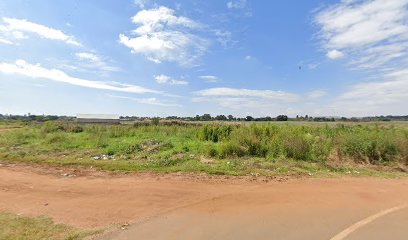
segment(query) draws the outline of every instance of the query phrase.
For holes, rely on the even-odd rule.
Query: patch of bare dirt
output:
[[[21,128],[22,127],[6,127],[4,128],[0,128],[0,132],[4,132],[14,130]]]
[[[43,215],[52,217],[55,221],[83,228],[104,227],[112,224],[139,221],[173,209],[194,203],[226,193],[253,186],[252,178],[243,178],[224,176],[210,176],[203,174],[181,174],[128,173],[103,172],[92,169],[87,169],[72,167],[54,167],[47,165],[39,165],[34,167],[30,164],[13,164],[5,162],[0,162],[0,211],[9,211],[14,213],[34,216]],[[255,181],[260,184],[266,181]]]
[[[115,224],[123,227],[110,239],[162,239],[207,239],[218,234],[216,239],[254,239],[251,234],[275,232],[274,238],[281,239],[289,234],[300,233],[313,236],[312,230],[325,231],[322,236],[328,237],[343,227],[374,211],[408,202],[408,179],[352,178],[316,179],[311,178],[287,179],[265,182],[246,177],[213,176],[189,174],[117,173],[97,171],[93,169],[25,165],[2,162],[0,166],[0,211],[4,211],[31,216],[45,215],[51,217],[57,222],[83,228],[106,227]],[[157,229],[163,229],[159,235]]]

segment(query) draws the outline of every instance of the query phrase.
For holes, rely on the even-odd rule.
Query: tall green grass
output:
[[[330,161],[362,163],[376,165],[408,165],[408,125],[376,124],[365,124],[361,125],[351,124],[320,124],[302,125],[267,123],[246,124],[238,125],[217,123],[204,125],[189,124],[177,122],[159,122],[128,125],[82,125],[54,122],[48,122],[38,125],[30,125],[10,131],[0,132],[0,157],[4,159],[39,161],[51,159],[54,163],[68,159],[70,163],[92,165],[91,156],[104,154],[115,156],[115,160],[102,162],[110,165],[109,168],[117,167],[140,170],[159,169],[173,171],[183,170],[225,172],[231,170],[241,172],[251,168],[274,168],[273,163],[284,160],[299,162],[325,164]],[[200,162],[201,157],[213,158],[216,162],[210,166]]]
[[[303,161],[326,161],[333,152],[340,151],[344,157],[338,160],[350,159],[356,162],[367,162],[373,164],[391,162],[399,162],[406,163],[408,157],[407,153],[408,147],[408,132],[407,128],[388,128],[373,126],[350,125],[350,126],[339,125],[335,126],[303,126],[266,124],[262,125],[256,124],[248,126],[228,126],[228,131],[225,126],[205,126],[201,128],[202,139],[216,143],[215,148],[210,150],[208,154],[222,158],[233,156],[241,157],[246,156],[261,157],[270,159],[277,158],[288,158]]]

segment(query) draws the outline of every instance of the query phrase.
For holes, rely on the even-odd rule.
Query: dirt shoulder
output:
[[[373,211],[408,202],[408,179],[360,178],[269,178],[235,177],[186,174],[121,173],[103,172],[90,169],[71,168],[67,167],[55,168],[45,165],[34,167],[30,165],[0,163],[0,211],[30,216],[38,216],[43,215],[51,217],[55,222],[67,224],[79,228],[105,228],[113,225],[130,224],[129,232],[141,233],[140,237],[147,237],[160,226],[170,226],[163,219],[171,220],[176,230],[188,223],[191,229],[200,230],[200,225],[219,233],[219,225],[227,224],[223,231],[244,224],[249,224],[253,220],[253,227],[258,226],[259,216],[264,216],[263,220],[273,222],[280,216],[289,225],[303,220],[307,227],[308,221],[315,221],[318,229],[318,220],[323,220],[322,216],[337,223],[330,234]],[[183,231],[175,235],[188,239],[188,235],[179,235],[186,233],[197,234]],[[198,219],[196,224],[189,220]],[[169,234],[175,229],[169,229]],[[203,239],[209,236],[203,235]]]
[[[58,223],[62,223],[81,228],[105,227],[109,225],[140,221],[158,214],[224,194],[255,185],[265,183],[267,179],[259,180],[251,178],[220,176],[213,177],[205,175],[183,174],[125,173],[103,172],[90,169],[63,167],[53,167],[46,165],[39,165],[35,168],[31,165],[0,163],[0,211],[6,211],[31,216],[45,215],[51,217]],[[283,181],[287,178],[282,177],[276,180]]]

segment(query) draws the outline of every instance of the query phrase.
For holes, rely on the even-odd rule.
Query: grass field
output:
[[[44,217],[36,217],[34,218],[19,216],[9,213],[0,213],[0,224],[1,228],[0,235],[0,239],[11,239],[16,240],[20,239],[41,240],[45,239],[64,240],[69,240],[82,239],[86,237],[96,233],[96,231],[81,231],[65,225],[61,224],[55,224],[51,219]]]
[[[245,175],[250,174],[272,175],[281,174],[318,174],[357,173],[361,175],[370,175],[380,173],[407,174],[394,169],[404,170],[408,163],[408,123],[395,122],[377,123],[280,123],[227,124],[221,123],[205,123],[191,124],[179,122],[141,123],[130,125],[77,125],[72,123],[54,122],[24,125],[23,123],[0,123],[0,128],[8,128],[18,125],[22,128],[0,131],[0,159],[8,161],[18,161],[40,163],[91,166],[105,170],[137,171],[186,172],[205,172],[211,174]]]

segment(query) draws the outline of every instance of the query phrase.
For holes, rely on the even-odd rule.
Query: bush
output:
[[[42,126],[42,129],[41,129],[43,133],[50,133],[59,131],[63,131],[64,129],[64,127],[60,124],[54,122],[49,121],[45,122]]]
[[[152,124],[156,126],[159,125],[160,122],[159,118],[152,118],[151,120]]]
[[[204,125],[206,126],[202,127],[199,135],[201,140],[216,142],[218,142],[224,140],[228,138],[232,131],[232,127],[231,126],[217,125]]]
[[[83,127],[76,125],[74,126],[72,126],[67,129],[68,132],[77,133],[83,132],[84,131]]]

